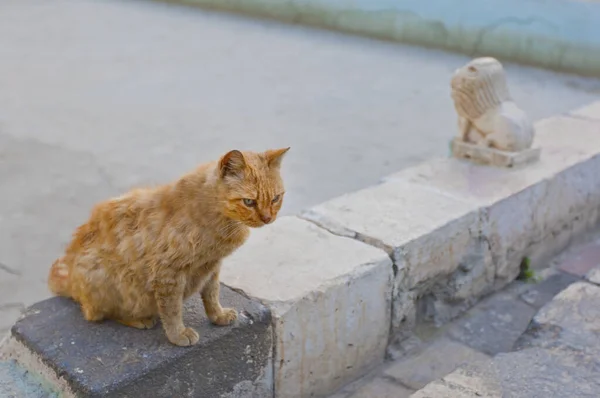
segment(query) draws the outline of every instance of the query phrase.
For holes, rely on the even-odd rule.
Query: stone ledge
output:
[[[539,160],[541,151],[540,148],[532,148],[519,152],[507,152],[467,143],[456,138],[450,141],[451,152],[455,158],[466,159],[479,164],[501,167],[516,167],[525,165]]]
[[[451,319],[470,306],[480,297],[505,285],[517,277],[522,259],[528,256],[536,266],[567,246],[571,239],[594,227],[599,222],[600,194],[600,123],[573,117],[555,117],[536,123],[537,136],[535,146],[541,148],[540,160],[520,168],[501,169],[479,165],[453,158],[436,160],[405,170],[387,178],[379,185],[337,198],[305,211],[302,216],[336,234],[353,238],[386,250],[391,254],[398,272],[394,283],[392,330],[402,338],[413,326],[419,316],[442,323]]]
[[[417,299],[426,296],[432,296],[429,305],[439,307],[441,301],[454,301],[484,293],[493,281],[493,270],[489,263],[491,259],[485,244],[479,237],[481,228],[479,210],[471,203],[442,194],[428,187],[405,181],[394,181],[342,196],[303,212],[303,217],[336,233],[342,233],[346,236],[354,236],[359,240],[386,249],[391,255],[397,270],[394,286],[393,301],[392,330],[399,334],[405,329],[412,329],[416,321]],[[466,267],[460,275],[455,273],[462,263]]]
[[[428,187],[448,196],[471,203],[480,209],[484,234],[489,243],[496,268],[496,275],[503,285],[516,277],[521,259],[526,256],[530,256],[535,266],[543,262],[567,246],[572,237],[579,235],[596,224],[599,218],[600,198],[600,122],[560,116],[539,121],[535,126],[537,133],[535,145],[543,149],[539,161],[518,169],[502,169],[480,166],[456,159],[438,159],[400,172],[386,178],[385,181],[407,181]]]
[[[222,267],[221,278],[224,283],[264,303],[272,311],[274,336],[274,376],[276,397],[294,397],[326,396],[333,393],[343,385],[362,375],[383,361],[389,335],[393,271],[391,259],[384,251],[351,239],[336,236],[313,224],[295,217],[281,217],[272,225],[253,231],[248,242],[226,261]]]
[[[52,298],[33,305],[13,327],[8,355],[28,369],[50,381],[67,396],[88,397],[169,397],[178,396],[201,397],[229,397],[268,396],[272,395],[272,369],[271,358],[272,342],[270,312],[265,308],[224,287],[222,291],[222,303],[240,309],[240,320],[232,327],[218,327],[211,325],[205,315],[199,296],[191,299],[185,305],[184,318],[187,325],[196,328],[202,337],[196,346],[183,348],[174,346],[168,342],[160,324],[152,330],[139,330],[122,326],[113,322],[91,323],[84,320],[77,304],[65,298]]]

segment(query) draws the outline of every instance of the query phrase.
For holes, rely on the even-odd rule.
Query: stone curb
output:
[[[600,76],[600,12],[600,3],[573,1],[555,1],[551,2],[508,0],[481,1],[477,0],[432,0],[425,2],[417,0],[361,0],[355,1],[327,0],[165,0],[174,3],[178,3],[281,20],[287,22],[307,24],[330,29],[463,53],[473,57],[479,55],[493,56],[506,61],[512,61],[589,76]]]

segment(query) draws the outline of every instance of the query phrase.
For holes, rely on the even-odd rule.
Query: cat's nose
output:
[[[261,215],[261,217],[260,217],[262,221],[266,224],[270,223],[272,221],[272,217],[269,215]]]

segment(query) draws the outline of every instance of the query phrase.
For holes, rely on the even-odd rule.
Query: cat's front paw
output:
[[[199,340],[199,335],[193,328],[186,327],[182,332],[174,336],[167,334],[167,336],[170,342],[178,346],[188,346],[195,345]]]
[[[221,313],[212,319],[212,322],[216,325],[221,326],[225,326],[229,325],[237,319],[237,312],[235,309],[231,308],[224,308]]]

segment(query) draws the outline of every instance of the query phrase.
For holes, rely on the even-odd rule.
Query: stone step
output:
[[[498,354],[491,360],[463,366],[446,376],[429,384],[411,396],[412,398],[475,397],[553,398],[566,397],[597,397],[600,386],[600,340],[597,335],[600,325],[600,287],[586,282],[578,282],[569,286],[538,312],[525,332],[515,345],[517,351]]]
[[[191,347],[177,347],[169,343],[160,324],[152,330],[141,330],[125,327],[113,322],[92,323],[85,321],[77,304],[65,298],[52,298],[31,306],[11,330],[11,336],[3,350],[12,361],[4,363],[6,378],[14,380],[6,386],[7,391],[16,390],[15,397],[21,397],[24,390],[18,386],[22,378],[17,375],[31,373],[66,396],[89,397],[172,397],[176,396],[197,397],[260,397],[272,395],[272,366],[271,362],[272,342],[270,310],[227,288],[221,290],[222,304],[239,309],[239,320],[231,327],[212,326],[205,315],[199,295],[185,303],[184,323],[200,332],[200,343]],[[46,397],[39,394],[31,394],[26,397]]]

